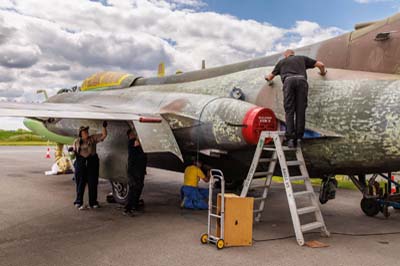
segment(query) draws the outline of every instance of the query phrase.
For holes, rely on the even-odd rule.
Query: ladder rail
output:
[[[265,187],[263,191],[262,198],[265,198],[259,204],[259,211],[256,216],[255,219],[257,222],[260,222],[262,214],[263,209],[264,211],[265,206],[265,202],[268,195],[269,190],[271,186],[273,173],[275,169],[277,162],[277,153],[275,152],[273,152],[271,159],[272,159],[269,164],[268,168],[268,172],[270,173],[267,177],[265,183]]]
[[[287,198],[290,212],[297,241],[300,245],[304,245],[304,238],[301,230],[301,226],[300,219],[297,212],[297,205],[293,195],[293,188],[290,179],[289,169],[287,165],[286,159],[280,139],[279,134],[273,137],[277,152],[279,162],[281,169]]]
[[[261,135],[258,142],[256,150],[254,155],[253,160],[243,186],[242,193],[241,191],[240,197],[246,197],[247,194],[249,189],[254,175],[258,166],[258,162],[260,158],[261,154],[263,150],[262,148],[263,148],[265,142],[265,138],[262,138],[263,133]]]
[[[314,189],[310,180],[309,174],[305,164],[304,156],[303,155],[300,146],[296,151],[296,157],[298,161],[302,161],[304,163],[299,166],[300,170],[302,176],[308,177],[304,179],[304,183],[307,190],[314,193],[311,194],[312,199],[311,200],[312,205],[317,209],[314,212],[316,221],[321,223],[324,226],[320,229],[322,230],[322,234],[326,236],[330,236],[330,234],[326,227],[320,208],[320,205],[318,200],[314,192]]]

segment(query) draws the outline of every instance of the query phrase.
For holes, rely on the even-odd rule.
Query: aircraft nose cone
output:
[[[271,109],[260,107],[254,107],[248,111],[245,116],[243,122],[244,128],[243,126],[242,133],[243,137],[248,144],[257,144],[261,133],[261,131],[277,131],[277,122],[276,117],[274,113]]]

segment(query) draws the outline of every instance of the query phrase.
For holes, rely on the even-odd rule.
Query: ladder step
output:
[[[263,212],[263,210],[254,210],[253,213],[258,213]]]
[[[285,151],[296,151],[297,149],[296,147],[292,148],[290,148],[287,146],[282,146],[282,150]],[[263,150],[270,151],[276,151],[276,148],[271,146],[265,146],[264,148],[263,146]]]
[[[266,199],[266,197],[258,197],[253,199],[255,200],[253,201],[261,201]]]
[[[289,177],[290,181],[295,181],[304,180],[308,177],[307,176],[303,176],[299,175],[301,176],[293,176]]]
[[[261,177],[259,176],[268,177],[266,176],[272,174],[272,172],[267,172],[269,171],[265,172],[255,172],[253,176],[254,177]]]
[[[295,197],[299,197],[312,195],[314,192],[308,191],[300,191],[298,192],[294,192],[293,195]]]
[[[264,147],[263,150],[268,151],[276,151],[276,148],[272,147]]]
[[[296,147],[292,148],[290,148],[287,146],[282,146],[283,151],[295,151],[298,149]]]
[[[304,232],[310,231],[316,229],[320,228],[324,226],[324,224],[320,222],[312,222],[312,223],[301,225],[301,231]]]
[[[265,185],[260,185],[250,186],[250,189],[254,189],[263,188],[270,187],[268,186],[264,184]]]
[[[287,166],[298,166],[302,164],[302,162],[300,161],[294,160],[296,161],[289,161],[285,162],[287,163]]]
[[[299,215],[301,215],[315,212],[318,209],[314,206],[308,206],[310,207],[305,207],[297,209],[298,216]]]
[[[259,162],[263,163],[266,162],[271,162],[276,161],[276,159],[268,158],[261,158],[260,157]]]

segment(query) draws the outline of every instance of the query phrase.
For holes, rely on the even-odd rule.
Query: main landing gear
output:
[[[112,195],[114,202],[121,204],[126,204],[127,200],[128,200],[129,188],[128,184],[121,183],[117,182],[111,182],[112,188]],[[111,196],[110,199],[111,201]]]
[[[354,175],[349,176],[358,189],[363,193],[363,197],[360,204],[362,211],[368,216],[372,217],[376,215],[381,211],[386,218],[390,216],[389,208],[390,206],[396,209],[400,209],[400,195],[399,190],[400,184],[391,179],[391,173],[385,174],[381,173],[379,174],[373,174],[371,178],[367,181],[365,175],[360,175],[356,176]],[[377,180],[376,182],[377,176],[382,178],[387,181],[382,188],[381,185]]]

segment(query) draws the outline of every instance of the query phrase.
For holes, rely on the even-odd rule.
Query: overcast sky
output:
[[[15,101],[43,101],[43,96],[36,96],[36,89],[46,89],[52,95],[60,88],[80,84],[83,79],[97,71],[108,70],[124,71],[146,77],[155,75],[158,63],[162,61],[166,63],[166,72],[171,74],[178,70],[188,71],[200,68],[202,59],[206,60],[207,67],[222,65],[278,52],[289,47],[297,47],[323,40],[335,36],[351,29],[352,25],[359,19],[367,20],[381,18],[398,12],[398,0],[359,0],[315,1],[315,9],[296,8],[296,3],[312,6],[312,1],[290,1],[178,0],[103,0],[99,1],[79,0],[53,0],[49,1],[17,0],[0,0],[0,100]],[[23,127],[20,119],[0,119],[0,129],[14,129]],[[355,7],[364,10],[359,16],[350,10]],[[330,9],[332,16],[320,14],[329,10],[333,2],[338,4]],[[334,7],[346,11],[335,14]],[[318,10],[321,2],[325,3],[324,9]],[[347,9],[342,9],[344,3],[348,4]]]

